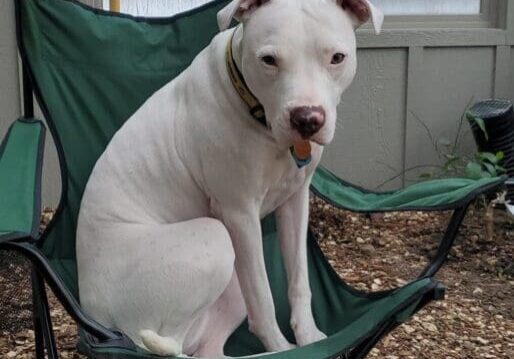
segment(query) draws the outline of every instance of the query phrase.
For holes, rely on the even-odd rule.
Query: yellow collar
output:
[[[229,40],[226,49],[226,63],[228,74],[235,89],[241,98],[248,106],[251,116],[265,126],[268,127],[263,106],[253,94],[248,87],[243,77],[234,60],[232,49],[233,37],[236,31],[234,31]]]

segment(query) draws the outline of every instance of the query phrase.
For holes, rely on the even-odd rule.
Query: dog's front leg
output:
[[[325,338],[326,337],[317,327],[312,314],[311,303],[311,292],[309,284],[307,258],[307,242],[306,244],[309,210],[309,180],[305,185],[277,210],[276,214],[278,230],[282,253],[284,259],[288,280],[288,295],[291,308],[291,326],[295,334],[297,343],[300,347]]]
[[[275,317],[275,308],[265,266],[260,221],[258,211],[235,211],[223,211],[223,220],[231,236],[236,256],[235,265],[244,299],[247,307],[249,328],[262,342],[268,351],[281,351],[293,348],[281,332]]]

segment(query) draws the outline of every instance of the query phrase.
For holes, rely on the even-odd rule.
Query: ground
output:
[[[483,201],[477,201],[470,209],[448,261],[437,277],[447,288],[446,300],[432,303],[381,341],[368,357],[389,359],[402,358],[422,359],[514,358],[514,221],[501,210],[488,211]],[[398,286],[415,277],[433,254],[449,217],[449,213],[430,213],[412,212],[362,215],[336,209],[316,199],[312,199],[311,225],[322,248],[333,266],[347,282],[360,289],[372,291]],[[0,256],[0,358],[33,358],[34,344],[30,315],[31,308],[27,265],[11,254]],[[50,301],[56,335],[62,358],[82,358],[75,350],[76,326],[52,295]],[[48,221],[51,211],[44,213],[44,223]]]

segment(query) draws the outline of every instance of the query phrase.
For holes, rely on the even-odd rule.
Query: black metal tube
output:
[[[419,276],[419,278],[423,278],[432,277],[437,273],[444,263],[450,251],[453,244],[458,233],[459,228],[466,214],[469,203],[464,206],[465,207],[458,208],[454,211],[451,218],[447,228],[441,241],[434,257],[431,261],[423,270]]]
[[[48,359],[58,359],[58,353],[55,341],[49,307],[44,280],[41,274],[33,267],[32,274],[33,296],[35,300],[34,304],[37,309],[39,318],[39,322],[41,326],[40,329],[42,333]]]
[[[36,359],[45,359],[45,345],[43,331],[43,327],[41,311],[40,300],[37,289],[36,281],[37,281],[36,277],[37,271],[33,266],[31,270],[32,293],[33,315],[33,319],[35,339],[35,343]]]
[[[23,105],[24,109],[23,118],[33,118],[34,116],[33,90],[32,82],[31,81],[27,70],[25,66],[26,65],[22,65],[23,93]]]
[[[351,354],[347,355],[347,359],[364,359],[369,353],[385,335],[394,329],[399,324],[395,321],[389,321],[381,326],[372,337],[366,339],[363,343],[352,350]]]

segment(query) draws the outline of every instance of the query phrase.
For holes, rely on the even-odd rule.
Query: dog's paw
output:
[[[274,335],[261,336],[259,337],[261,341],[269,352],[280,352],[290,350],[296,348],[296,345],[290,343],[283,335],[278,328]]]
[[[271,352],[280,352],[290,350],[296,348],[296,345],[292,344],[289,342],[284,338],[274,338],[274,340],[270,341],[263,340],[263,342],[267,350]]]
[[[287,341],[286,341],[278,345],[274,345],[271,349],[269,348],[267,348],[270,352],[275,353],[291,350],[296,348],[297,346]]]
[[[322,340],[327,338],[327,336],[317,328],[315,327],[313,328],[308,329],[310,330],[304,330],[300,329],[295,332],[295,336],[298,344],[298,346],[303,346]]]
[[[281,330],[278,325],[263,326],[261,322],[260,325],[254,325],[258,323],[255,323],[249,319],[249,329],[253,334],[257,336],[265,347],[268,352],[280,352],[290,350],[296,348],[295,345],[290,343],[283,334]]]
[[[295,334],[296,341],[299,347],[303,346],[328,338],[325,334],[318,329],[313,319],[309,320],[299,321],[291,320],[291,326]]]

